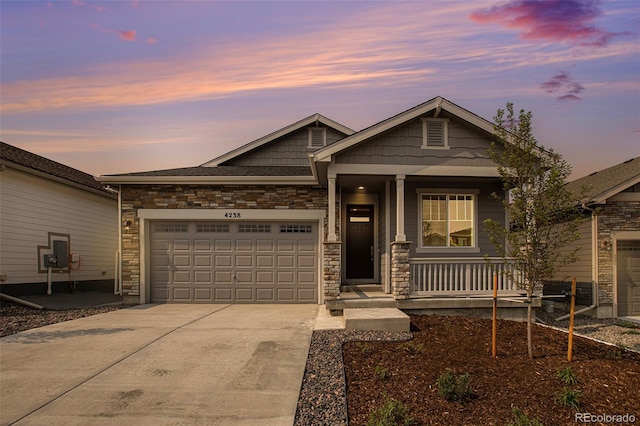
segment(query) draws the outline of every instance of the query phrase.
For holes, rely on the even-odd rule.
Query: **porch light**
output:
[[[365,188],[364,186],[358,186],[357,189],[362,190],[366,189]]]

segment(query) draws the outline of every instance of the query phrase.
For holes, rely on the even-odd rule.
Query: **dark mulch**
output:
[[[577,412],[615,415],[634,414],[637,422],[640,418],[640,354],[575,336],[572,363],[567,362],[567,334],[562,332],[534,325],[534,360],[528,358],[526,342],[526,324],[500,320],[498,327],[498,358],[491,358],[491,321],[458,317],[424,316],[412,316],[413,350],[405,343],[391,342],[345,343],[343,349],[347,387],[348,413],[351,425],[365,425],[371,412],[382,406],[386,397],[398,400],[404,404],[417,425],[503,425],[513,421],[512,408],[517,407],[530,417],[536,417],[546,425],[575,424],[575,410],[560,405],[556,396],[566,387],[579,391],[580,406]],[[469,373],[473,397],[465,403],[447,401],[437,394],[437,378],[448,369],[461,373]],[[556,376],[559,370],[569,365],[579,382],[574,386],[566,385]],[[380,371],[385,371],[388,377],[381,379]]]
[[[124,308],[128,306],[122,304],[78,309],[58,310],[37,309],[3,300],[0,303],[0,337],[2,337],[24,331],[52,324],[84,317]]]

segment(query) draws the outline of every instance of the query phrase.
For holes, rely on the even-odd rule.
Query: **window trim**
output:
[[[416,253],[480,253],[480,248],[478,238],[479,234],[478,211],[478,196],[480,192],[478,189],[458,188],[447,189],[445,188],[416,188],[417,198],[417,235],[418,243],[416,247]],[[444,195],[451,196],[468,195],[473,197],[473,237],[474,246],[463,247],[455,246],[423,246],[422,230],[423,210],[422,199],[423,195]],[[447,245],[449,243],[447,238]]]
[[[315,149],[319,149],[327,146],[327,128],[325,127],[309,127],[308,130],[308,148]],[[318,131],[322,132],[322,144],[321,146],[317,146],[313,144],[313,133]]]
[[[449,118],[438,118],[422,117],[422,140],[423,138],[421,149],[435,149],[446,150],[450,149],[448,141],[448,126]],[[443,126],[443,145],[429,145],[428,136],[428,127],[430,122],[441,122]]]

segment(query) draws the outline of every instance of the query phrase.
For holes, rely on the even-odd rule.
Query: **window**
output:
[[[155,226],[155,232],[175,232],[184,233],[188,232],[188,224],[184,223],[156,223]]]
[[[430,118],[422,118],[423,126],[423,141],[422,148],[448,149],[448,119]]]
[[[326,128],[320,127],[310,127],[309,130],[309,141],[308,148],[323,148],[326,144]]]
[[[229,224],[216,224],[202,223],[198,223],[196,231],[198,233],[229,233]]]
[[[280,225],[280,232],[283,233],[312,233],[312,225],[296,225],[290,224],[292,225]]]
[[[267,224],[240,224],[238,228],[238,232],[241,233],[270,233],[271,231],[271,225]]]
[[[466,194],[421,194],[421,205],[422,211],[421,222],[422,234],[421,243],[422,247],[475,247],[475,204],[474,195]]]

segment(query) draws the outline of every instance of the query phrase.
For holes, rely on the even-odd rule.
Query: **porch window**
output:
[[[421,194],[421,201],[422,213],[421,217],[422,233],[421,243],[422,247],[475,247],[475,198],[473,194]]]

